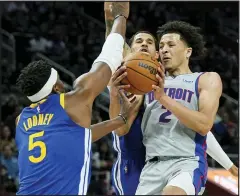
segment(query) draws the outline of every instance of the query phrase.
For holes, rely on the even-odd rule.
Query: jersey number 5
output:
[[[40,156],[38,157],[34,157],[33,155],[29,156],[29,160],[33,163],[38,163],[42,161],[46,156],[46,146],[44,142],[40,141],[38,141],[34,142],[34,138],[41,137],[44,135],[44,131],[40,131],[42,132],[35,133],[30,135],[29,137],[29,141],[28,150],[30,151],[34,149],[35,147],[39,147],[40,149]]]
[[[159,122],[163,123],[167,123],[171,121],[171,119],[166,118],[172,114],[168,109],[167,111],[161,114],[159,120]],[[163,106],[162,104],[162,109],[167,109]]]

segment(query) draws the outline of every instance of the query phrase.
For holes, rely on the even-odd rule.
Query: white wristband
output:
[[[227,170],[228,170],[232,167],[233,163],[229,158],[225,152],[223,150],[210,130],[207,135],[207,153],[214,159],[222,166]]]
[[[102,50],[100,54],[97,58],[93,63],[93,65],[98,62],[104,62],[109,66],[112,71],[112,74],[116,71],[119,66],[120,66],[123,59],[123,52],[124,40],[122,36],[120,34],[116,33],[111,33],[107,38],[103,46]]]

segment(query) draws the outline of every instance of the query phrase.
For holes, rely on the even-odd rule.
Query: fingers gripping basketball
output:
[[[123,79],[121,83],[124,84],[129,84],[132,86],[128,89],[125,89],[129,92],[134,93],[132,94],[142,95],[147,93],[151,91],[152,89],[152,84],[156,85],[158,84],[158,80],[156,79],[157,69],[159,65],[158,61],[152,57],[147,53],[141,52],[135,52],[137,53],[132,53],[125,58],[124,61],[123,65],[127,67],[127,76]]]

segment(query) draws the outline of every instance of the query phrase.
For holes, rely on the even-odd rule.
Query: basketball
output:
[[[137,53],[132,53],[125,57],[123,65],[127,67],[126,68],[127,76],[123,79],[121,83],[125,85],[130,84],[130,88],[126,89],[126,91],[137,95],[142,95],[152,91],[152,86],[153,84],[157,85],[158,84],[158,80],[156,79],[157,69],[158,65],[159,67],[159,62],[148,54],[149,53],[141,52],[135,52]]]

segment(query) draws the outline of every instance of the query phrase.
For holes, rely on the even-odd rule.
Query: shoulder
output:
[[[204,75],[203,73],[199,79],[199,84],[200,88],[211,88],[218,89],[222,87],[222,83],[221,78],[219,74],[215,72],[205,72]]]
[[[22,112],[16,117],[15,122],[16,127],[17,126],[19,122],[20,118]]]

